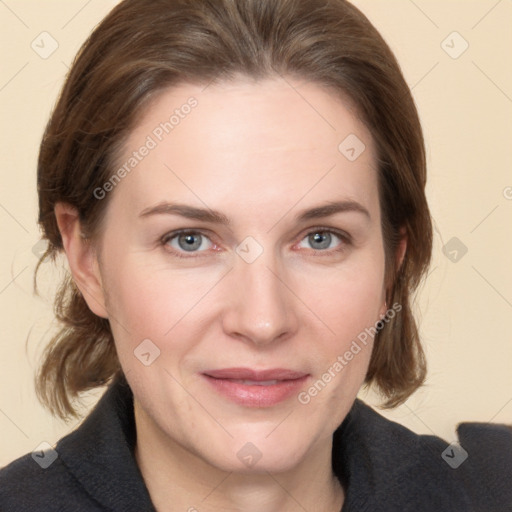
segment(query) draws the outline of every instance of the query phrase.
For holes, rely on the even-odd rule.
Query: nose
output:
[[[229,300],[223,315],[223,328],[228,335],[259,346],[265,346],[276,341],[281,341],[291,336],[296,331],[298,324],[298,317],[295,310],[297,302],[292,291],[287,287],[285,272],[272,256],[264,252],[255,262],[248,263],[241,258],[237,258],[229,277],[228,288]]]

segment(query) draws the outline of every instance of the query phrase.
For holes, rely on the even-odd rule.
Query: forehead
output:
[[[196,203],[200,197],[204,203],[227,203],[235,192],[240,203],[257,208],[270,201],[293,202],[306,195],[314,201],[341,188],[345,196],[355,199],[375,200],[376,176],[373,141],[371,135],[351,105],[317,84],[278,78],[256,81],[240,78],[232,81],[209,85],[183,84],[165,90],[152,101],[128,139],[117,165],[124,165],[143,145],[151,148],[134,166],[128,178],[116,188],[126,189],[123,194],[132,204],[142,208],[153,202],[185,196]]]
[[[192,130],[197,144],[204,145],[211,141],[218,147],[233,150],[233,128],[236,124],[236,139],[244,141],[244,150],[248,149],[251,141],[253,151],[258,152],[279,149],[282,144],[289,144],[293,140],[295,148],[304,150],[323,149],[337,150],[339,137],[355,132],[371,146],[370,134],[360,119],[351,101],[316,83],[300,81],[290,78],[269,78],[257,81],[244,77],[239,77],[231,81],[208,85],[183,84],[167,89],[156,96],[141,117],[130,138],[132,143],[141,137],[153,132],[157,139],[164,137],[172,131],[175,141],[189,136]],[[193,102],[195,107],[188,106]]]

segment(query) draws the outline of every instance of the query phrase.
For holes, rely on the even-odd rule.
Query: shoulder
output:
[[[453,466],[459,473],[459,478],[466,488],[473,501],[480,503],[485,501],[487,507],[495,506],[491,510],[503,510],[512,511],[512,426],[496,424],[474,423],[467,422],[459,425],[457,431],[460,445],[463,450],[459,457],[461,462],[460,467],[457,460]],[[444,460],[456,460],[457,452],[448,448],[443,453]],[[506,508],[498,508],[506,504]]]
[[[351,467],[351,479],[364,486],[364,481],[371,481],[372,489],[366,489],[375,496],[385,497],[388,504],[391,494],[396,503],[395,509],[421,511],[440,510],[512,512],[512,426],[477,423],[462,423],[457,428],[458,439],[450,442],[434,435],[420,435],[395,422],[388,420],[363,402],[357,399],[346,420],[337,431],[339,449],[343,452],[343,462]]]
[[[70,502],[74,512],[86,512],[140,510],[154,510],[149,494],[135,460],[133,452],[136,436],[133,412],[133,397],[127,382],[117,378],[109,387],[94,408],[78,427],[59,441],[54,449],[50,448],[45,452],[36,452],[23,456],[0,470],[0,512],[26,512],[30,511],[61,512],[70,510]]]
[[[58,512],[69,510],[70,501],[73,501],[73,510],[80,512],[93,512],[98,510],[83,489],[71,476],[55,451],[49,450],[44,452],[36,452],[22,456],[0,470],[0,511],[5,512],[31,512],[35,510],[43,510],[47,512]]]

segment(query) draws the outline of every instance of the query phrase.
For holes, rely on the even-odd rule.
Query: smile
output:
[[[245,407],[261,408],[274,406],[298,393],[308,378],[309,374],[286,369],[254,370],[247,368],[231,368],[227,369],[206,371],[202,375],[216,393],[229,400]]]

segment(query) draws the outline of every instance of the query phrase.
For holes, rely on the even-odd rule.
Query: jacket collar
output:
[[[118,378],[109,387],[96,406],[76,431],[62,439],[58,444],[56,449],[62,462],[94,500],[100,503],[106,510],[119,511],[133,510],[142,511],[154,511],[149,494],[135,460],[134,449],[136,437],[132,392],[124,378]]]
[[[470,510],[468,496],[457,475],[440,456],[448,444],[439,437],[418,435],[401,425],[385,418],[357,398],[348,415],[333,435],[333,469],[342,482],[345,482],[346,497],[342,512],[383,511],[395,511],[412,510],[419,512],[446,510]]]
[[[342,512],[392,510],[413,510],[417,512],[435,510],[425,503],[425,486],[430,486],[439,497],[439,509],[448,510],[447,505],[466,503],[467,499],[465,492],[448,471],[452,471],[442,459],[441,454],[446,447],[446,442],[433,436],[420,436],[400,425],[386,419],[357,398],[346,418],[334,433],[332,458],[333,470],[346,489],[346,497]],[[96,406],[77,430],[64,438],[57,444],[57,450],[63,463],[93,499],[109,510],[117,511],[134,510],[154,511],[148,491],[135,460],[134,451],[136,436],[133,408],[133,395],[125,379],[121,376],[111,384]]]

